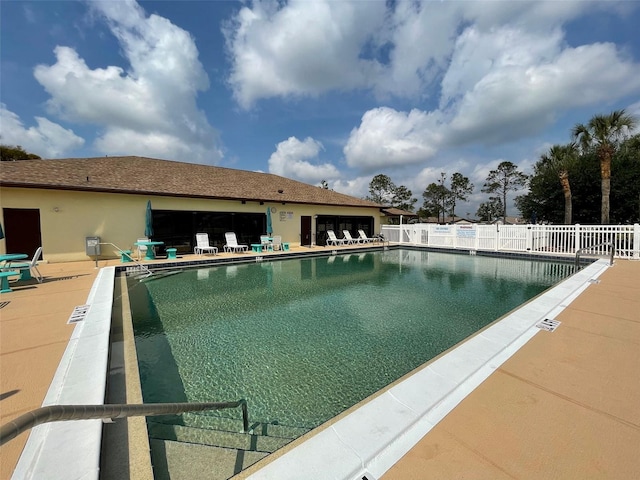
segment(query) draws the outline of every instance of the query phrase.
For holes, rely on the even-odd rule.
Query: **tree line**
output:
[[[445,222],[448,214],[454,222],[456,215],[456,207],[462,202],[466,202],[474,189],[474,184],[470,182],[469,178],[458,172],[453,173],[450,177],[445,172],[441,172],[440,178],[435,182],[430,183],[422,193],[423,203],[416,214],[421,218],[435,218],[440,222]],[[496,195],[490,196],[488,201],[481,203],[475,215],[482,221],[491,221],[507,215],[506,206],[508,193],[526,184],[527,176],[518,170],[517,166],[511,162],[505,161],[500,163],[495,170],[491,170],[482,188],[483,192]],[[414,207],[418,200],[413,197],[413,192],[403,185],[397,187],[388,176],[380,174],[375,176],[369,185],[369,194],[366,198],[375,202],[408,211],[413,211]]]

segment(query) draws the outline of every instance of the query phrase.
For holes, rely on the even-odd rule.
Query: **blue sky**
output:
[[[315,185],[326,179],[332,189],[359,197],[367,195],[369,182],[379,172],[413,191],[420,207],[425,187],[445,173],[461,172],[476,186],[469,202],[457,206],[457,215],[473,214],[488,195],[479,192],[489,171],[506,159],[518,165],[525,173],[552,144],[569,142],[571,126],[596,114],[623,108],[640,117],[640,2],[412,1],[176,1],[142,2],[1,1],[0,95],[0,143],[18,145],[45,158],[136,155],[273,173]]]

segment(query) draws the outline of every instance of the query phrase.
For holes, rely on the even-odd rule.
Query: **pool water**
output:
[[[144,284],[130,280],[130,297],[144,402],[218,401],[247,400],[252,421],[312,428],[333,417],[481,329],[488,324],[573,273],[571,264],[405,250],[390,250],[363,254],[288,260],[189,270]],[[224,411],[217,414],[233,416],[238,412]]]

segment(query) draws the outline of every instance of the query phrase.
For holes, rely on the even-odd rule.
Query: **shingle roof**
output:
[[[133,156],[120,157],[74,158],[69,159],[25,160],[10,162],[0,162],[0,185],[30,188],[44,188],[119,193],[148,194],[170,196],[263,201],[365,207],[382,207],[376,203],[271,174]]]

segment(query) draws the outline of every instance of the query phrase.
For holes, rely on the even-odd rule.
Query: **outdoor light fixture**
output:
[[[262,201],[259,202],[260,205],[264,205],[264,202]]]
[[[241,202],[242,204],[246,204],[246,200],[242,200]]]

